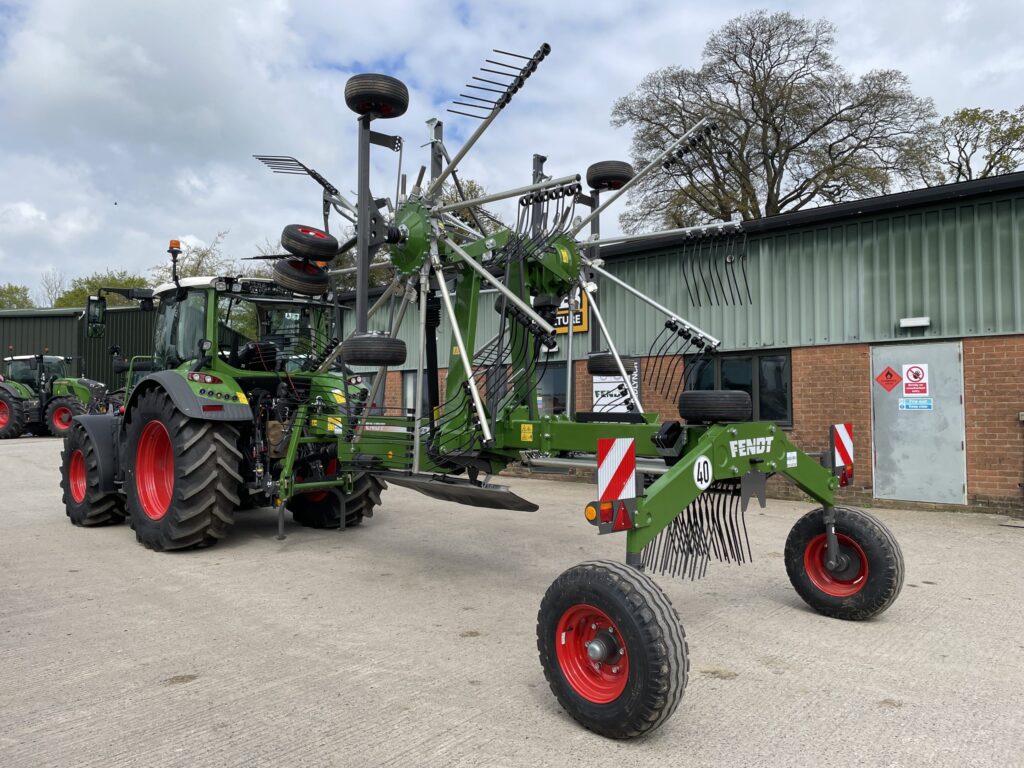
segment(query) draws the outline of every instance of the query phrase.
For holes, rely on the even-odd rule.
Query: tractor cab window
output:
[[[245,359],[244,349],[249,342],[260,342],[261,360],[272,353],[275,365],[282,364],[286,370],[303,370],[315,357],[325,342],[317,337],[315,329],[323,312],[298,303],[279,304],[252,300],[248,297],[231,294],[218,297],[217,315],[220,356],[234,366]]]
[[[28,386],[34,386],[36,382],[36,373],[32,364],[35,361],[27,360],[12,360],[6,362],[4,374],[6,379]]]
[[[63,359],[58,357],[46,357],[44,360],[44,368],[47,380],[51,380],[57,378],[63,378],[67,376],[67,372],[66,365]]]
[[[206,336],[206,291],[188,291],[183,300],[179,302],[173,294],[161,298],[156,327],[155,359],[160,368],[175,368],[187,361],[194,360],[198,355],[198,342]]]

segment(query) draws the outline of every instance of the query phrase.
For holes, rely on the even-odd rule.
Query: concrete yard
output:
[[[139,546],[128,526],[76,529],[65,518],[58,485],[59,442],[39,437],[0,442],[0,489],[6,511],[0,519],[0,767],[53,766],[543,766],[1024,766],[1024,530],[997,516],[880,510],[901,543],[907,565],[905,590],[891,609],[874,621],[848,624],[807,610],[789,584],[781,557],[786,533],[807,505],[779,501],[747,515],[755,562],[742,568],[713,563],[704,582],[659,579],[681,614],[690,645],[691,679],[681,708],[663,728],[638,742],[612,742],[585,731],[561,711],[544,680],[537,657],[534,626],[541,596],[560,571],[586,558],[622,558],[623,538],[597,536],[580,511],[594,490],[583,484],[511,479],[514,489],[543,506],[534,514],[458,507],[391,487],[377,516],[349,532],[315,531],[289,525],[287,540],[278,542],[272,510],[242,513],[228,540],[211,550],[157,555]]]

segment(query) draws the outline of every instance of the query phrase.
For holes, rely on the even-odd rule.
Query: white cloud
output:
[[[52,264],[72,276],[110,267],[145,271],[165,258],[166,241],[185,232],[205,243],[227,229],[226,250],[236,256],[250,255],[265,240],[275,241],[285,223],[320,221],[319,190],[309,179],[272,175],[249,156],[254,153],[292,154],[321,171],[346,193],[355,186],[355,118],[344,105],[344,83],[356,71],[384,71],[410,86],[411,108],[403,118],[376,123],[377,130],[405,136],[404,170],[412,177],[427,160],[425,120],[441,116],[451,152],[475,127],[475,121],[443,112],[494,47],[530,54],[544,40],[554,51],[467,158],[461,170],[491,191],[527,183],[533,153],[546,154],[550,174],[583,173],[592,161],[628,157],[630,134],[608,126],[613,101],[631,91],[648,71],[670,65],[697,65],[707,33],[750,6],[735,0],[716,3],[640,0],[454,2],[379,0],[373,4],[271,0],[156,0],[141,4],[133,0],[36,0],[0,11],[0,250],[0,280],[36,284],[41,264]],[[840,60],[854,71],[891,66],[908,72],[918,93],[933,96],[942,112],[966,105],[1016,107],[1020,99],[1022,22],[1012,2],[932,4],[923,0],[886,4],[856,0],[838,4],[807,0],[798,4],[767,3],[811,17],[827,16],[837,22]],[[394,195],[397,156],[376,149],[373,188],[377,195]],[[614,231],[614,216],[608,216],[604,228]]]

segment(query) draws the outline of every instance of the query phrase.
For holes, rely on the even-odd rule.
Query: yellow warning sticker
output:
[[[243,392],[239,391],[237,394],[239,403],[243,405],[248,405],[249,401]]]
[[[451,355],[456,357],[460,355],[459,349],[457,345],[453,346]]]
[[[568,249],[563,246],[557,246],[557,249],[561,257],[562,262],[565,264],[570,264],[570,255]]]
[[[339,404],[343,404],[346,402],[344,395],[341,391],[337,390],[332,390],[332,395],[335,402]]]
[[[520,438],[521,442],[533,442],[533,424],[523,424],[521,424],[520,433]]]

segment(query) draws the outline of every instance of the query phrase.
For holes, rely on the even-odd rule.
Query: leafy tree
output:
[[[97,295],[100,288],[139,288],[148,286],[148,280],[144,277],[122,269],[97,272],[87,276],[74,278],[70,282],[68,290],[61,294],[53,304],[54,307],[85,307],[89,295]],[[126,305],[134,303],[115,294],[106,294],[107,301],[110,306]]]
[[[972,108],[963,108],[942,119],[939,124],[933,152],[934,170],[932,181],[936,183],[951,183],[1013,172],[1024,166],[1024,104],[1013,111]]]
[[[647,164],[660,150],[704,117],[716,122],[719,130],[666,172],[659,171],[638,184],[622,223],[628,232],[650,225],[684,226],[713,220],[752,219],[823,203],[832,203],[886,192],[905,179],[919,175],[922,159],[915,150],[936,116],[931,100],[914,97],[905,74],[894,70],[875,70],[855,79],[834,60],[834,26],[825,20],[813,21],[782,12],[758,11],[735,18],[709,36],[700,68],[669,67],[649,74],[634,93],[619,99],[612,110],[612,125],[634,127],[633,158],[637,167]]]
[[[36,306],[31,297],[27,286],[19,285],[12,283],[0,284],[0,309],[23,309]]]

